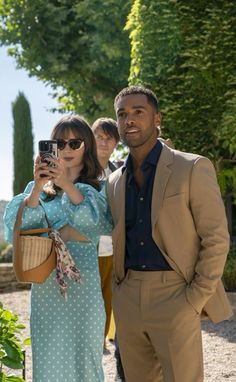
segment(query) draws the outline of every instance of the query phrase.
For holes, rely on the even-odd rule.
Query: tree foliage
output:
[[[130,55],[128,33],[123,30],[127,16],[130,10],[132,1],[120,0],[69,0],[0,0],[0,12],[1,16],[0,31],[0,41],[5,45],[10,46],[9,53],[16,58],[19,67],[25,68],[28,72],[52,86],[62,110],[70,110],[77,111],[89,118],[95,118],[101,115],[111,115],[113,111],[113,97],[122,87],[127,85]]]
[[[14,173],[13,191],[14,195],[21,193],[24,189],[27,184],[33,177],[33,139],[31,118],[30,107],[28,102],[23,93],[19,92],[18,96],[12,105],[12,109],[14,125],[13,140]]]
[[[159,95],[163,121],[162,125],[164,134],[170,137],[177,148],[206,155],[214,162],[218,170],[222,167],[224,160],[236,159],[236,9],[234,0],[216,0],[212,2],[205,0],[198,1],[174,0],[135,0],[126,27],[130,31],[131,45],[131,67],[129,83],[141,83],[150,87]]]

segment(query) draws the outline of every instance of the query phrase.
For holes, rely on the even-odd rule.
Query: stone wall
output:
[[[30,284],[23,283],[19,283],[16,279],[13,268],[12,263],[0,263],[0,293],[13,291],[18,290],[26,289],[30,289]]]

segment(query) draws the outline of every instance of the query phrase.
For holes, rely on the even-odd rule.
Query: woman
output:
[[[21,201],[27,197],[27,206],[24,211],[22,229],[46,227],[45,212],[52,228],[58,230],[81,276],[81,284],[67,278],[63,281],[68,285],[67,300],[60,292],[59,285],[56,281],[56,270],[52,272],[44,284],[32,284],[31,301],[31,313],[30,317],[33,369],[33,382],[102,382],[104,378],[101,364],[103,351],[103,337],[105,317],[99,277],[97,258],[97,246],[100,234],[109,234],[111,229],[111,221],[104,195],[100,189],[99,178],[102,174],[102,170],[97,159],[95,139],[89,125],[80,117],[76,115],[69,115],[59,120],[52,132],[51,139],[58,141],[58,159],[51,159],[52,166],[42,163],[39,156],[35,159],[34,181],[30,182],[23,193],[14,197],[7,207],[4,218],[7,234],[7,241],[11,240],[17,210]]]

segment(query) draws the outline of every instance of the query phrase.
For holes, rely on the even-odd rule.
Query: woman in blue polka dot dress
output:
[[[33,284],[31,294],[31,308],[30,319],[33,367],[33,382],[100,382],[104,381],[102,366],[105,316],[99,278],[97,254],[97,246],[100,235],[111,233],[111,219],[106,200],[98,180],[102,173],[96,154],[96,145],[93,134],[88,124],[79,115],[69,115],[61,118],[52,131],[51,138],[57,140],[58,146],[58,158],[50,160],[55,166],[50,166],[41,162],[39,156],[35,159],[34,176],[34,181],[30,182],[23,193],[14,197],[7,207],[4,216],[7,240],[11,242],[13,228],[18,207],[22,200],[27,198],[27,205],[24,210],[22,222],[22,229],[46,227],[45,211],[51,227],[59,232],[68,250],[76,269],[80,271],[81,283],[76,282],[68,277],[61,281],[55,269],[43,284]]]

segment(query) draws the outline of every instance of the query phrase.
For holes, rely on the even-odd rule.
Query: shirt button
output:
[[[142,242],[141,240],[140,245],[143,246],[144,244],[143,240]]]
[[[141,268],[144,269],[146,268],[146,265],[142,265]]]
[[[141,219],[139,219],[139,223],[142,223],[144,221]]]
[[[140,201],[143,201],[145,199],[142,197],[140,197]]]

